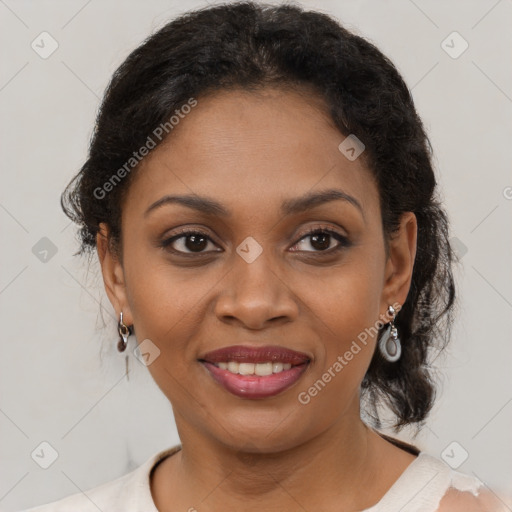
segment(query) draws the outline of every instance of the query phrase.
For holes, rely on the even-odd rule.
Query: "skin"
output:
[[[382,439],[360,420],[360,385],[375,351],[376,337],[369,336],[366,346],[305,406],[296,396],[314,384],[350,346],[362,331],[384,318],[389,304],[406,302],[416,250],[417,219],[410,211],[402,216],[400,230],[390,242],[386,258],[377,185],[361,157],[350,162],[337,148],[345,137],[332,123],[321,100],[309,94],[268,88],[258,93],[239,90],[224,91],[198,100],[198,105],[175,127],[166,144],[157,147],[141,162],[124,202],[122,214],[122,259],[108,247],[109,228],[103,224],[96,240],[106,291],[118,317],[122,310],[126,325],[134,325],[138,342],[149,338],[161,353],[147,368],[171,403],[183,449],[157,466],[150,486],[159,511],[196,509],[202,511],[242,509],[246,511],[361,510],[376,504],[415,457]],[[280,345],[308,354],[312,362],[296,384],[275,397],[258,400],[239,399],[217,384],[197,359],[208,351],[235,344]],[[348,201],[336,200],[285,218],[279,211],[282,201],[329,188],[340,189],[360,201],[362,212]],[[233,213],[231,217],[209,216],[178,204],[166,205],[144,215],[150,205],[167,194],[194,194],[213,198]],[[157,245],[183,227],[205,230],[210,239],[200,254],[192,252],[185,237],[174,242],[173,249],[191,253],[191,259],[173,254]],[[304,232],[312,228],[330,228],[349,239],[350,245],[328,255]],[[250,264],[236,252],[236,248],[250,235],[264,251]],[[326,243],[333,248],[341,244],[331,236]]]

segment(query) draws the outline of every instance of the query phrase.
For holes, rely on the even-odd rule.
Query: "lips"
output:
[[[219,349],[208,353],[198,359],[213,363],[235,361],[241,363],[263,363],[269,361],[274,362],[289,363],[293,366],[308,362],[309,358],[306,354],[298,352],[279,346],[250,347],[249,346],[232,346]]]
[[[292,386],[301,376],[308,366],[310,359],[306,354],[278,346],[251,347],[239,345],[222,348],[205,354],[198,359],[208,371],[209,375],[226,390],[238,397],[252,399],[261,399],[277,395]]]

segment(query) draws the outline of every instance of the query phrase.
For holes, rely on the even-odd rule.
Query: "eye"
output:
[[[197,254],[203,254],[209,252],[220,252],[223,250],[205,251],[209,243],[215,245],[208,234],[196,228],[194,229],[183,229],[177,234],[161,242],[160,247],[180,255]],[[292,248],[299,246],[305,239],[310,238],[310,246],[313,247],[313,251],[305,250],[305,252],[326,252],[331,253],[342,249],[350,245],[348,238],[333,230],[328,228],[320,228],[316,227],[303,234],[301,238]],[[330,245],[334,240],[338,240],[338,245],[333,247]]]
[[[304,240],[310,238],[309,245],[315,250],[311,251],[306,250],[306,252],[326,252],[331,253],[342,249],[349,246],[350,243],[347,237],[331,229],[325,228],[313,228],[305,233],[301,238],[298,243],[292,247],[297,247]],[[337,246],[332,247],[331,244],[334,241],[333,238],[339,242]]]
[[[185,229],[180,231],[179,234],[171,237],[162,241],[160,245],[163,248],[179,254],[201,254],[208,251],[203,251],[208,245],[209,241],[213,243],[207,234],[197,229]]]

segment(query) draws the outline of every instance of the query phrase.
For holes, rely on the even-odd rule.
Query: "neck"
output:
[[[176,504],[176,498],[180,495],[185,510],[234,510],[238,507],[246,511],[276,510],[299,511],[316,509],[331,510],[351,509],[360,510],[373,505],[377,500],[368,492],[377,477],[376,433],[369,429],[359,418],[344,416],[328,430],[300,445],[286,450],[240,450],[218,443],[188,428],[181,434],[182,448],[174,462],[173,470],[167,471],[166,482],[168,492],[164,502]],[[166,510],[165,505],[157,503],[159,510]],[[176,421],[179,429],[180,420],[177,416]]]

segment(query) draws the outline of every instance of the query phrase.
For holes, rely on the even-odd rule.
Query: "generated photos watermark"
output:
[[[140,147],[138,151],[134,151],[132,155],[101,187],[97,187],[93,193],[94,197],[100,200],[105,198],[109,192],[111,192],[142,160],[146,156],[157,146],[158,142],[160,142],[179,124],[180,120],[185,118],[198,103],[196,99],[192,97],[178,109],[175,109],[174,113],[166,122],[162,123],[153,130],[152,134],[148,136],[146,142]]]
[[[343,355],[338,355],[334,363],[324,372],[320,378],[316,380],[314,384],[305,391],[301,391],[298,395],[298,401],[303,405],[309,404],[314,397],[325,388],[327,384],[341,372],[357,354],[361,352],[362,348],[360,344],[366,347],[368,338],[376,336],[381,328],[388,320],[384,321],[382,317],[387,317],[387,312],[375,322],[373,326],[365,328],[357,337],[357,340],[353,340],[349,349],[345,351]],[[398,312],[402,306],[398,303],[394,303],[393,308]]]

